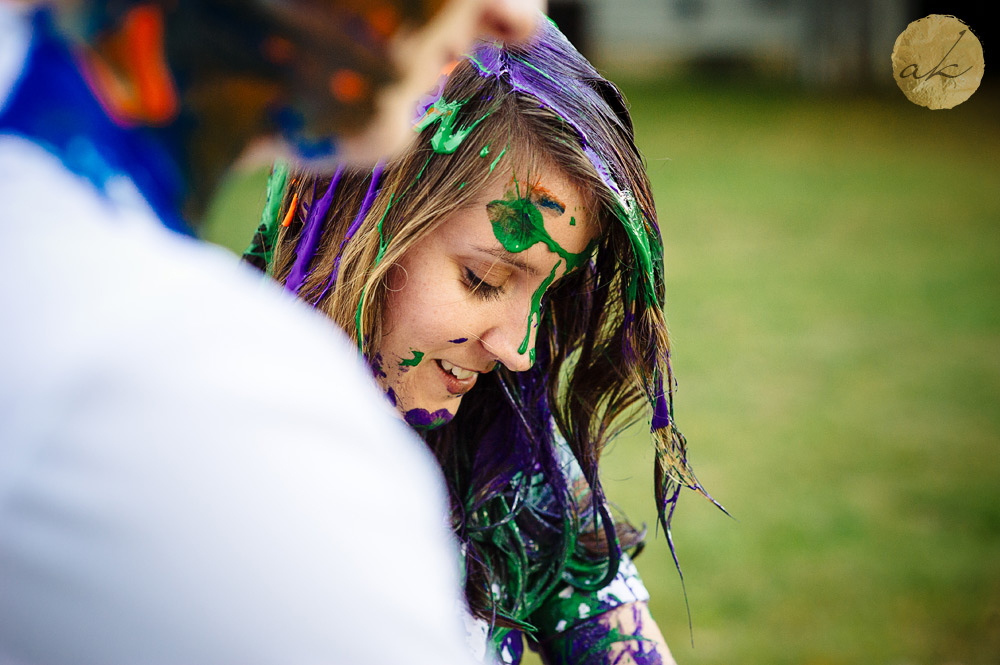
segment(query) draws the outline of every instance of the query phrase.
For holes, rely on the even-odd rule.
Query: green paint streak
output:
[[[555,79],[548,73],[539,68],[533,64],[521,58],[517,58],[518,62],[524,65],[533,70],[545,78],[554,83],[559,84],[559,82]]]
[[[465,187],[467,183],[466,182],[462,182],[459,186],[459,188],[460,190],[464,188]]]
[[[461,101],[448,102],[440,97],[414,128],[418,133],[436,122],[440,123],[431,140],[431,148],[438,154],[453,154],[475,127],[487,117],[489,113],[462,128],[455,127],[459,111],[465,102]]]
[[[422,352],[411,349],[411,351],[413,354],[413,358],[403,360],[399,363],[399,367],[414,367],[418,365],[421,361],[425,354]]]
[[[273,167],[267,183],[266,203],[262,212],[259,231],[260,237],[260,243],[254,242],[245,250],[244,254],[261,258],[265,264],[267,273],[271,274],[273,254],[275,243],[280,227],[278,216],[288,180],[289,166],[286,162],[276,161]],[[259,240],[256,233],[253,241]]]
[[[431,157],[429,155],[424,164],[416,176],[414,180],[415,181],[420,179],[425,171],[430,161]]]
[[[468,54],[464,57],[467,57],[471,63],[473,63],[481,73],[490,73],[483,64],[477,58],[470,54]]]
[[[619,216],[628,236],[638,262],[638,270],[641,274],[637,279],[634,274],[628,283],[628,297],[633,300],[637,294],[638,286],[637,281],[641,281],[646,302],[650,304],[656,304],[654,264],[654,258],[650,243],[650,237],[646,230],[643,218],[636,201],[630,193],[626,192],[618,198],[621,208]]]
[[[372,267],[379,265],[383,257],[388,244],[388,239],[383,237],[383,223],[393,202],[394,194],[391,194],[385,210],[377,226],[378,231],[380,238],[378,251]],[[363,339],[361,333],[361,325],[362,313],[366,296],[366,288],[362,287],[358,305],[356,311],[355,319],[359,350],[363,350]]]
[[[592,244],[578,254],[571,253],[562,248],[545,229],[542,213],[538,209],[528,198],[519,198],[494,200],[487,205],[487,211],[493,227],[494,235],[505,249],[512,253],[519,253],[542,241],[553,252],[566,261],[568,272],[583,264],[588,260],[592,250]]]
[[[489,145],[485,145],[481,150],[479,154],[480,158],[485,158],[489,153]]]
[[[518,354],[524,354],[527,349],[533,321],[540,323],[541,317],[540,310],[541,304],[541,300],[546,290],[552,283],[555,279],[557,270],[563,261],[559,260],[555,265],[549,275],[540,285],[533,294],[526,335],[518,349]],[[535,351],[533,347],[529,356],[532,365],[534,363]]]
[[[397,203],[415,186],[424,173],[433,155],[429,155],[427,159],[416,176],[396,199]]]
[[[383,224],[393,201],[394,194],[391,194],[386,208],[377,225],[377,228],[380,240],[379,241],[379,247],[373,266],[377,266],[381,261],[383,257],[389,241],[389,238],[384,237],[383,232]]]
[[[491,164],[489,168],[489,173],[492,173],[498,163],[505,153],[507,148],[505,147],[498,155]]]
[[[449,422],[449,420],[443,417],[438,417],[426,425],[409,425],[418,431],[423,432],[427,432],[441,427]]]

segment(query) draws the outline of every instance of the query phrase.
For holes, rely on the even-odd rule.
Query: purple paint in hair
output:
[[[286,289],[292,293],[297,294],[306,277],[309,265],[314,255],[320,239],[324,225],[324,219],[328,211],[338,184],[344,170],[344,165],[340,164],[337,168],[323,197],[312,206],[306,218],[301,237],[296,250],[296,257],[285,285]]]
[[[656,395],[651,426],[651,430],[656,430],[666,428],[670,426],[670,410],[664,388],[662,377],[658,376],[656,382]]]
[[[357,214],[344,236],[335,259],[333,270],[321,298],[333,287],[338,277],[341,254],[345,246],[353,237],[360,227],[372,204],[377,193],[380,180],[385,165],[385,161],[380,161],[374,167],[368,189]]]

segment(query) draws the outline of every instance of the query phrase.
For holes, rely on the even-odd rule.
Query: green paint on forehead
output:
[[[413,353],[413,358],[407,359],[402,360],[399,364],[400,367],[413,367],[418,366],[425,354],[422,352],[412,349],[409,350]]]
[[[440,123],[431,140],[431,146],[434,152],[441,154],[453,154],[475,127],[487,117],[489,113],[481,117],[465,127],[459,128],[455,126],[459,111],[465,102],[461,101],[446,102],[443,97],[438,99],[425,115],[414,127],[415,131],[419,132],[435,123]]]
[[[512,198],[495,200],[486,205],[495,236],[506,251],[513,253],[519,253],[540,242],[545,244],[550,250],[566,261],[568,272],[584,264],[589,258],[592,251],[592,243],[580,253],[576,254],[568,252],[557,243],[545,229],[543,215],[536,205],[529,198],[518,196]]]

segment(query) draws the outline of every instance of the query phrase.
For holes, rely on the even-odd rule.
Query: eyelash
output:
[[[483,300],[490,300],[499,298],[502,294],[503,290],[503,286],[496,286],[488,283],[481,278],[472,270],[466,267],[464,271],[466,286],[474,295]]]

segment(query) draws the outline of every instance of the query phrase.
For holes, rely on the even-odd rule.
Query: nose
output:
[[[523,309],[516,312],[512,309],[499,315],[494,325],[479,336],[484,349],[495,359],[512,371],[519,372],[528,370],[533,364],[537,325],[536,317],[532,316],[526,325]]]
[[[480,17],[480,33],[508,42],[513,42],[525,39],[533,33],[540,12],[545,10],[547,3],[543,0],[484,0]]]

